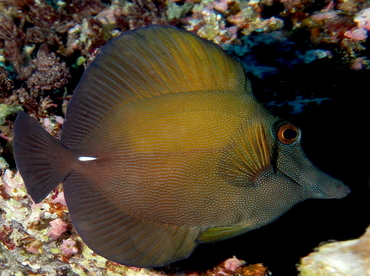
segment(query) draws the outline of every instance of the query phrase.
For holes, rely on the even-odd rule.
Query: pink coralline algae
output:
[[[353,62],[351,66],[351,69],[356,70],[362,70],[364,68],[365,62],[364,58],[356,58]]]
[[[368,31],[370,31],[370,8],[368,8],[361,11],[357,14],[353,20],[356,24],[357,22],[357,27],[354,28],[346,32],[345,33],[344,35],[349,38],[353,40],[365,40],[368,36]]]
[[[50,224],[51,227],[46,235],[54,239],[57,239],[67,230],[68,226],[69,225],[62,220],[58,218],[56,219],[51,221]]]
[[[233,257],[226,260],[218,265],[212,269],[207,271],[204,275],[211,276],[264,276],[271,275],[267,268],[261,264],[256,264],[246,265],[245,261],[239,259],[235,257]],[[192,276],[198,276],[199,274],[193,272]]]
[[[78,248],[74,245],[76,245],[76,241],[70,240],[63,240],[63,245],[62,243],[61,250],[66,254],[74,254],[78,253]]]
[[[224,263],[225,268],[228,270],[232,271],[236,271],[236,269],[240,267],[246,263],[240,260],[235,257],[234,257],[232,258],[227,259]]]
[[[53,199],[53,203],[59,203],[65,206],[67,205],[65,200],[64,193],[65,192],[59,192],[57,196]]]
[[[365,40],[367,37],[367,30],[363,28],[359,28],[359,29],[350,30],[345,32],[344,35],[345,36],[352,39],[353,40],[357,41],[360,40]]]
[[[367,30],[370,31],[370,8],[367,8],[358,13],[354,19],[354,23],[355,21],[357,23],[359,28],[362,28]]]
[[[23,186],[23,182],[19,174],[15,175],[14,175],[12,171],[8,170],[6,170],[3,175],[3,182],[5,193],[11,196],[15,195],[19,196],[23,196],[25,195],[25,191],[22,191]]]
[[[221,0],[214,3],[214,8],[217,10],[222,12],[226,12],[228,8],[228,3],[232,2],[233,1],[225,0]]]

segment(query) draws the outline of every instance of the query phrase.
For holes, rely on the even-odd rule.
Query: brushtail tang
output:
[[[112,40],[103,48],[84,74],[69,104],[60,142],[51,137],[37,122],[24,112],[18,114],[15,124],[14,148],[17,167],[23,177],[29,194],[36,203],[41,201],[62,181],[63,187],[73,225],[86,244],[98,254],[122,264],[140,267],[162,266],[188,257],[199,243],[223,240],[263,226],[273,221],[296,204],[308,198],[343,198],[350,190],[341,182],[318,170],[305,156],[300,145],[301,132],[297,127],[270,114],[256,101],[240,64],[222,51],[219,47],[188,32],[170,27],[152,26],[127,32]]]

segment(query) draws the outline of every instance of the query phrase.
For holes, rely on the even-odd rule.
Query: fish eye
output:
[[[277,136],[278,140],[284,144],[288,144],[287,145],[294,143],[299,137],[300,130],[298,128],[291,124],[287,123],[280,126],[279,127],[277,131]]]

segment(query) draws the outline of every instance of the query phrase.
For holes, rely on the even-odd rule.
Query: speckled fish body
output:
[[[315,168],[305,156],[300,145],[300,132],[298,128],[271,115],[255,100],[239,63],[224,53],[219,47],[188,32],[169,27],[154,26],[125,33],[107,44],[86,71],[69,104],[60,142],[56,141],[31,118],[23,112],[18,115],[15,125],[14,145],[16,161],[29,193],[35,202],[40,202],[59,182],[63,182],[67,203],[73,224],[84,241],[98,254],[123,264],[144,267],[161,266],[189,256],[198,243],[222,240],[262,226],[276,219],[294,205],[308,198],[342,198],[350,191],[345,185]]]

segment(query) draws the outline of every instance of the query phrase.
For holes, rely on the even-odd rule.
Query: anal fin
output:
[[[195,227],[186,227],[175,225],[170,225],[147,221],[140,218],[132,216],[124,212],[124,209],[117,206],[100,192],[99,189],[82,174],[77,172],[73,172],[64,182],[64,187],[66,198],[73,224],[85,243],[95,252],[100,255],[109,259],[125,265],[141,267],[155,267],[162,266],[187,257],[191,254],[197,245],[194,240],[200,235],[201,230]]]

